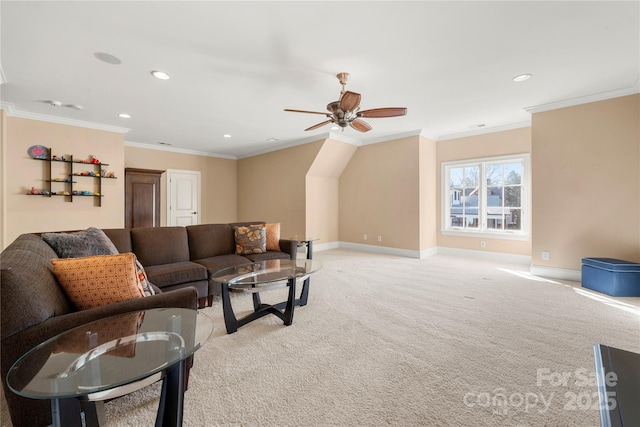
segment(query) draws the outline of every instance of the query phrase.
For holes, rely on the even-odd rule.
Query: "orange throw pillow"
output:
[[[266,251],[280,251],[279,241],[280,239],[280,223],[266,223]]]
[[[88,257],[56,259],[52,259],[53,271],[68,297],[78,310],[83,310],[142,297],[145,295],[136,270],[136,256],[132,253],[125,253],[121,254],[92,256]]]

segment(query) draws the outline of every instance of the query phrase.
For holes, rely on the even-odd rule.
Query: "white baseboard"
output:
[[[526,255],[519,255],[495,252],[464,249],[444,247],[437,247],[437,253],[439,254],[464,257],[470,257],[483,259],[492,261],[508,263],[528,265],[531,264],[531,257]]]
[[[420,258],[421,255],[420,251],[387,247],[361,244],[346,242],[339,242],[339,248],[364,251],[365,252],[384,254],[399,256],[413,258]],[[315,245],[314,248],[315,251]]]
[[[581,282],[581,271],[571,270],[552,267],[547,267],[536,265],[531,264],[530,269],[530,273],[536,276],[572,281]]]
[[[314,244],[313,249],[317,251],[339,248],[355,250],[366,252],[400,256],[411,258],[423,259],[438,254],[465,257],[474,257],[499,262],[529,265],[531,264],[531,256],[509,254],[503,253],[462,249],[442,247],[437,247],[421,250],[412,250],[395,248],[346,242],[331,242],[323,244]]]

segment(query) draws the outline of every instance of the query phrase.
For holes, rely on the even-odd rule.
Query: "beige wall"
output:
[[[12,117],[5,117],[3,121],[4,137],[2,141],[3,147],[3,172],[6,231],[4,237],[3,248],[22,233],[31,232],[80,229],[92,226],[103,228],[124,226],[123,191],[123,176],[124,166],[123,135],[118,133]],[[43,182],[47,165],[44,161],[33,160],[27,152],[31,145],[42,145],[52,148],[53,154],[59,156],[68,156],[73,155],[75,159],[85,159],[92,154],[108,165],[107,170],[114,171],[118,179],[102,179],[102,207],[97,206],[97,199],[90,197],[74,197],[71,203],[68,197],[27,196],[27,192],[33,187],[41,189],[47,184]],[[94,178],[77,178],[76,190],[94,190]],[[55,162],[52,166],[52,176],[62,176],[65,164]],[[64,191],[64,184],[52,184],[52,190]],[[73,167],[81,171],[81,164]]]
[[[318,239],[318,244],[339,242],[339,178],[357,149],[355,145],[328,139],[323,144],[306,176],[307,189],[306,202],[306,236]]]
[[[415,250],[420,249],[420,178],[420,151],[419,136],[400,139],[363,146],[358,149],[340,178],[339,185],[339,229],[340,241],[377,246]],[[382,241],[377,242],[377,236],[382,236]],[[362,237],[367,234],[367,241]]]
[[[182,170],[199,171],[201,175],[201,196],[200,223],[222,223],[235,222],[237,217],[237,201],[238,187],[237,160],[205,156],[125,146],[125,167],[161,170],[174,169]],[[167,225],[167,173],[163,173],[161,180],[161,226]]]
[[[4,110],[0,110],[0,248],[4,249],[8,243],[6,239],[7,222],[6,221],[6,198],[7,194],[5,173],[6,171],[6,157],[5,153],[6,149],[4,141],[5,141],[5,130],[6,114]]]
[[[437,159],[438,169],[436,181],[437,195],[436,223],[439,230],[441,229],[442,205],[442,193],[441,188],[442,184],[441,169],[442,162],[516,154],[531,153],[531,128],[526,127],[516,129],[437,142]],[[477,250],[518,255],[531,255],[531,241],[509,240],[496,238],[478,237],[466,237],[447,235],[438,232],[438,247]],[[485,241],[486,246],[481,249],[480,244],[481,240]]]
[[[306,236],[306,201],[307,189],[306,176],[317,155],[324,145],[323,140],[238,160],[238,221],[263,220],[267,222],[281,222],[281,234],[284,239],[295,235]]]
[[[437,163],[437,143],[425,137],[419,136],[419,178],[420,182],[419,186],[420,210],[420,249],[425,250],[432,249],[437,247],[437,232],[438,228],[436,211],[437,203],[437,177],[439,170]]]
[[[640,134],[639,130],[640,112],[640,95],[634,95],[533,114],[532,121],[533,209],[533,227],[532,260],[534,265],[579,271],[582,257],[605,257],[618,258],[636,262],[640,261]],[[550,251],[550,258],[547,262],[541,259],[541,251]]]

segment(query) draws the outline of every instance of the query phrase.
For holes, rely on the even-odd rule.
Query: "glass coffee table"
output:
[[[212,275],[211,279],[221,284],[221,295],[225,324],[228,334],[236,332],[239,327],[268,314],[273,314],[282,319],[285,325],[291,325],[293,321],[294,307],[298,305],[304,305],[301,300],[296,300],[295,296],[297,279],[305,280],[322,267],[320,262],[307,259],[295,260],[276,259],[244,264],[227,268],[218,271]],[[237,292],[252,293],[254,312],[239,319],[234,314],[230,299],[230,292]],[[289,288],[287,300],[276,304],[263,304],[258,293],[285,287]]]
[[[207,341],[213,330],[213,323],[209,317],[194,310],[179,308],[157,308],[127,313],[98,320],[69,330],[49,339],[30,350],[17,360],[7,373],[7,384],[14,393],[27,398],[51,400],[52,421],[54,426],[98,426],[104,423],[103,401],[124,395],[162,379],[162,388],[156,426],[182,426],[186,365],[186,360]]]

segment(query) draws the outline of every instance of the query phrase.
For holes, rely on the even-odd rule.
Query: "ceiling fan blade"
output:
[[[291,109],[284,109],[284,111],[289,112],[309,113],[312,114],[319,114],[323,115],[328,116],[328,114],[324,112],[319,112],[303,110]]]
[[[332,120],[329,120],[322,122],[310,127],[304,130],[307,131],[308,131],[316,129],[332,122]]]
[[[391,107],[389,108],[380,108],[364,110],[357,113],[357,117],[379,118],[392,117],[403,116],[407,114],[407,108],[401,107]]]
[[[359,119],[354,119],[350,124],[351,127],[361,132],[366,132],[372,129],[372,128],[369,124],[364,121]]]
[[[347,91],[341,96],[340,103],[340,109],[343,111],[353,111],[359,106],[361,98],[360,94],[353,92]]]

